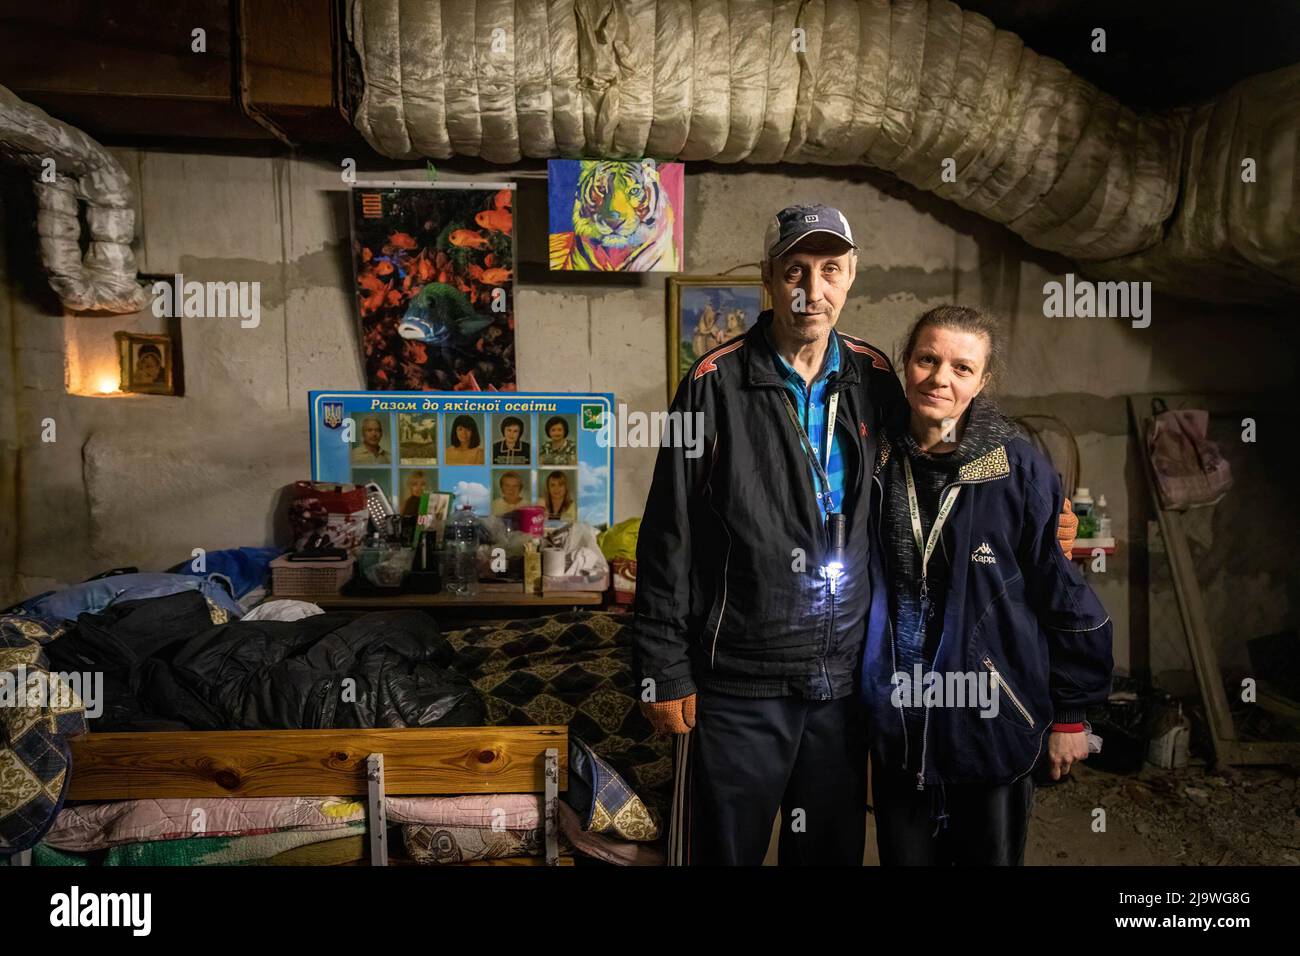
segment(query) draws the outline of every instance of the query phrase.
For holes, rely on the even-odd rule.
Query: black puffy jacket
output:
[[[653,700],[671,700],[690,695],[700,687],[743,696],[766,697],[795,694],[821,700],[848,696],[856,687],[872,586],[865,559],[871,542],[871,468],[876,456],[876,437],[885,413],[903,401],[902,390],[884,354],[859,339],[833,331],[840,348],[840,370],[832,387],[841,394],[836,423],[845,458],[844,510],[848,524],[845,554],[865,557],[846,566],[834,589],[822,569],[828,541],[809,466],[782,399],[784,386],[765,332],[772,319],[769,310],[748,333],[703,355],[679,386],[670,411],[703,416],[704,454],[692,459],[682,447],[661,447],[638,538],[634,668],[643,689],[653,680]]]
[[[417,611],[393,611],[360,615],[329,613],[290,622],[262,621],[212,625],[204,598],[196,591],[114,605],[99,614],[81,614],[74,629],[49,645],[48,654],[59,670],[96,670],[105,673],[105,706],[103,716],[91,722],[91,731],[184,729],[220,730],[352,727],[471,726],[485,723],[482,700],[467,679],[449,668],[455,654],[429,617]]]

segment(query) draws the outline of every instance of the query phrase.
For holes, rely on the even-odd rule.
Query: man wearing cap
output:
[[[671,410],[703,415],[706,454],[692,458],[681,448],[661,448],[639,535],[635,651],[644,712],[660,731],[691,735],[678,746],[681,841],[670,841],[682,863],[758,865],[764,859],[774,818],[781,809],[781,864],[861,864],[865,836],[866,760],[862,708],[855,689],[872,586],[864,562],[872,537],[872,474],[879,424],[904,395],[884,353],[861,340],[834,330],[856,272],[857,249],[846,217],[825,205],[787,207],[774,219],[765,238],[762,275],[773,305],[745,335],[703,354],[680,384]]]
[[[846,217],[832,207],[790,206],[776,215],[765,236],[761,276],[774,304],[745,335],[701,355],[678,388],[671,410],[702,415],[706,454],[688,458],[683,448],[661,447],[639,535],[634,651],[644,713],[660,732],[678,734],[671,863],[756,865],[762,863],[779,808],[781,865],[860,865],[864,848],[867,755],[861,705],[855,688],[864,640],[864,621],[876,582],[866,573],[880,494],[873,475],[880,425],[906,401],[885,353],[835,327],[855,276],[857,251]],[[1074,518],[1066,509],[1058,536],[1069,554]]]

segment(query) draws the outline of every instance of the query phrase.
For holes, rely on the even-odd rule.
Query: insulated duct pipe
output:
[[[1225,300],[1273,300],[1300,295],[1300,212],[1295,175],[1300,137],[1300,65],[1249,79],[1203,107],[1139,114],[983,17],[939,0],[352,0],[348,29],[363,70],[364,89],[354,124],[379,153],[394,158],[476,156],[501,164],[529,157],[675,158],[685,160],[874,166],[1011,229],[1035,246],[1072,257],[1087,271],[1179,289],[1217,279],[1214,291]],[[1254,182],[1242,182],[1242,162],[1249,157],[1256,165]]]
[[[135,260],[130,247],[135,229],[134,194],[130,179],[118,161],[90,136],[52,117],[0,85],[0,158],[32,169],[38,210],[37,221],[41,260],[49,274],[50,285],[68,310],[126,313],[141,311],[149,301],[146,291],[137,283]],[[90,235],[89,248],[83,259],[80,246],[81,228],[78,213],[83,202]]]

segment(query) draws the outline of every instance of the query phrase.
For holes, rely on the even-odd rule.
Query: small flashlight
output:
[[[843,568],[846,530],[845,515],[840,513],[832,513],[827,516],[828,548],[827,570],[837,575]]]

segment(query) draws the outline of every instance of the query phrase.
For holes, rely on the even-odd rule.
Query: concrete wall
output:
[[[139,270],[205,280],[262,282],[262,324],[246,330],[234,319],[182,319],[185,397],[97,396],[98,381],[117,372],[113,331],[162,329],[152,314],[121,318],[63,317],[45,302],[22,228],[10,221],[8,266],[0,255],[0,337],[10,342],[0,369],[0,444],[6,470],[0,470],[2,595],[12,599],[123,564],[157,569],[187,558],[192,549],[271,543],[277,534],[283,485],[308,475],[306,391],[363,387],[351,288],[346,193],[336,160],[117,150],[139,186]],[[1107,319],[1045,319],[1042,284],[1073,267],[1029,248],[1005,230],[863,170],[693,166],[687,176],[686,250],[689,273],[714,273],[756,261],[768,216],[791,201],[817,199],[843,208],[862,243],[859,275],[841,325],[893,354],[908,323],[929,306],[955,301],[991,304],[1010,318],[1009,366],[999,388],[1009,412],[1048,412],[1064,418],[1080,437],[1085,484],[1106,493],[1118,535],[1126,538],[1131,505],[1147,492],[1135,479],[1123,396],[1131,392],[1283,389],[1295,383],[1294,339],[1286,336],[1274,349],[1244,349],[1254,336],[1290,335],[1270,317],[1218,313],[1162,298],[1148,330]],[[633,409],[660,409],[666,402],[665,295],[663,276],[551,276],[545,269],[545,186],[537,165],[516,171],[461,164],[441,172],[448,179],[519,179],[518,370],[521,390],[608,390]],[[1117,661],[1129,664],[1129,558],[1122,542],[1120,552],[1094,581],[1117,623]],[[639,514],[649,484],[653,450],[619,450],[615,470],[616,518]],[[384,170],[375,179],[424,179],[424,170]],[[43,420],[57,425],[57,441],[41,441]]]

